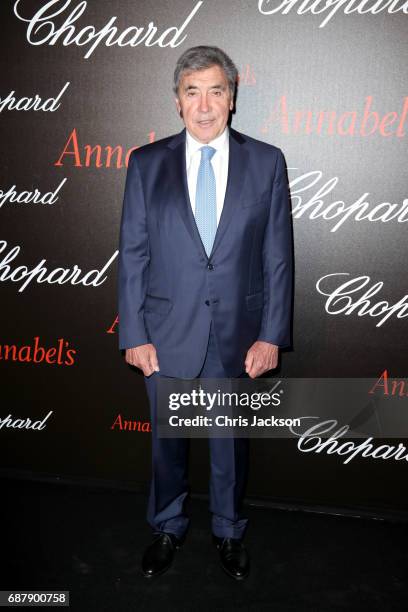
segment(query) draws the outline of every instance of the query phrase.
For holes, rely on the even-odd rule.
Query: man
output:
[[[277,366],[279,347],[289,346],[292,291],[292,258],[289,202],[284,157],[280,149],[245,136],[226,126],[234,104],[238,73],[231,59],[217,47],[198,46],[185,51],[179,59],[174,74],[174,88],[177,109],[186,127],[181,133],[140,148],[131,154],[126,182],[121,226],[119,266],[119,347],[126,350],[126,362],[143,370],[151,409],[152,433],[152,477],[147,517],[155,536],[142,559],[143,574],[148,577],[162,573],[170,567],[176,550],[184,541],[189,521],[183,507],[188,490],[187,474],[188,439],[158,438],[156,432],[158,376],[192,379],[248,376],[254,378]],[[243,543],[247,520],[241,512],[248,466],[248,438],[209,438],[211,464],[210,499],[213,537],[223,569],[235,579],[245,578],[249,571],[249,557]]]

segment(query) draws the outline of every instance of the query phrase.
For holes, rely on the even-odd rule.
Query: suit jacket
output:
[[[228,180],[224,204],[211,254],[207,256],[196,225],[188,194],[185,155],[186,131],[140,148],[131,154],[126,181],[120,233],[118,289],[119,303],[119,348],[124,349],[151,342],[156,346],[161,374],[181,378],[197,377],[205,358],[210,326],[212,320],[223,367],[229,377],[239,376],[243,371],[247,350],[258,338],[282,347],[290,345],[290,333],[292,290],[292,246],[289,199],[284,157],[280,148],[255,140],[230,128]]]

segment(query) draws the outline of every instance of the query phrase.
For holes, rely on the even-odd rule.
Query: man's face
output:
[[[187,129],[195,139],[205,144],[219,136],[224,130],[228,121],[229,113],[233,107],[233,102],[226,75],[221,67],[214,65],[209,68],[184,74],[181,79],[176,100],[177,110],[181,115]]]

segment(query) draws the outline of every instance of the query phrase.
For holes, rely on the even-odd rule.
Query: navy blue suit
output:
[[[160,372],[146,379],[151,409],[153,433],[153,474],[147,519],[155,530],[172,532],[181,537],[189,523],[183,512],[183,502],[187,492],[186,476],[187,440],[158,439],[154,432],[156,375],[180,378],[242,376],[247,350],[258,339],[283,347],[289,345],[292,295],[292,249],[289,198],[284,158],[279,148],[256,140],[230,129],[228,181],[224,203],[211,254],[207,256],[196,225],[188,194],[185,155],[185,131],[134,151],[130,158],[126,182],[120,234],[119,275],[119,347],[125,349],[152,342],[157,350]],[[240,513],[247,467],[248,439],[210,439],[211,467],[210,499],[213,516],[213,532],[220,537],[241,537],[246,523]],[[229,499],[222,492],[223,486],[229,490]]]

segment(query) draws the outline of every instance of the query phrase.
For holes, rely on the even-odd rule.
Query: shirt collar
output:
[[[208,143],[208,145],[216,149],[216,151],[221,151],[225,150],[228,145],[229,141],[229,130],[227,125],[222,134],[213,140]],[[187,159],[191,158],[202,146],[207,146],[193,138],[186,128],[186,147]]]

